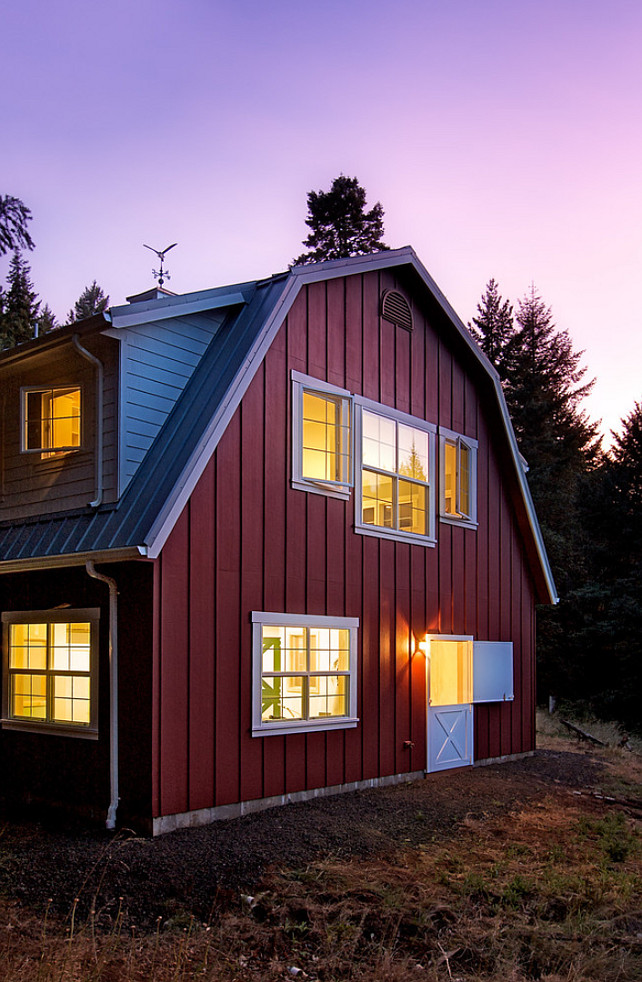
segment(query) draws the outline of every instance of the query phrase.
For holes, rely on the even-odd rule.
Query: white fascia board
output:
[[[131,547],[74,553],[0,561],[0,574],[52,569],[66,567],[84,566],[87,560],[102,563],[136,560],[147,558],[147,549],[143,546],[133,546]]]
[[[269,348],[299,292],[301,285],[296,278],[288,277],[284,282],[283,290],[266,322],[257,336],[243,365],[233,380],[177,483],[168,497],[152,525],[146,538],[147,555],[153,559],[157,558],[218,444],[241,400],[266,355]]]
[[[156,307],[150,304],[142,309],[136,304],[119,308],[112,308],[111,317],[113,328],[120,329],[209,310],[213,310],[243,304],[247,302],[243,294],[238,292],[212,297],[202,297],[197,300],[169,303]]]

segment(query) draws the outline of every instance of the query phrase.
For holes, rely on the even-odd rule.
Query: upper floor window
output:
[[[22,450],[40,452],[45,455],[76,449],[81,446],[81,387],[62,387],[60,388],[33,388],[23,389],[22,413],[23,417]]]
[[[440,435],[441,505],[440,514],[442,519],[456,524],[476,525],[477,515],[477,441],[442,428]]]
[[[356,710],[357,618],[282,614],[266,612],[253,612],[253,660],[254,664],[253,733],[258,734],[280,734],[318,729],[342,728],[357,725]]]
[[[3,722],[26,728],[95,734],[97,730],[97,652],[98,608],[74,610],[14,612],[2,614],[4,629],[3,692]]]
[[[352,480],[352,400],[348,392],[324,382],[293,372],[293,438],[292,455],[293,487],[348,498]]]
[[[360,449],[361,461],[356,527],[359,532],[418,542],[423,545],[434,542],[434,425],[364,400],[360,400]]]

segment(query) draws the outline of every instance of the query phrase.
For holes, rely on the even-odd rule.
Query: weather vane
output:
[[[168,271],[163,269],[163,265],[166,253],[177,245],[177,243],[173,243],[173,244],[160,251],[153,248],[145,244],[142,245],[154,252],[160,258],[160,267],[159,271],[152,269],[153,276],[158,280],[158,285],[162,288],[165,277],[168,281],[171,278]]]

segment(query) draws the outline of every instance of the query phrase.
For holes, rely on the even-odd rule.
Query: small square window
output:
[[[358,619],[253,612],[253,735],[281,734],[322,729],[344,728],[356,725],[356,671]]]
[[[3,613],[4,637],[3,678],[3,725],[24,729],[53,730],[83,735],[97,733],[97,680],[98,608],[77,610],[62,610],[58,612],[19,612]]]
[[[66,387],[64,388],[30,388],[22,390],[22,414],[23,418],[22,441],[22,452],[39,452],[45,456],[77,449],[81,446],[81,387]]]

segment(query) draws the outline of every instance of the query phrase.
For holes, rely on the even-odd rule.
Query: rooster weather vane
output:
[[[159,287],[163,288],[164,279],[170,280],[169,270],[163,270],[163,265],[166,253],[177,245],[177,243],[173,243],[161,251],[155,249],[145,244],[143,244],[145,248],[148,248],[158,256],[160,260],[160,267],[159,271],[152,269],[153,276],[158,280]]]

